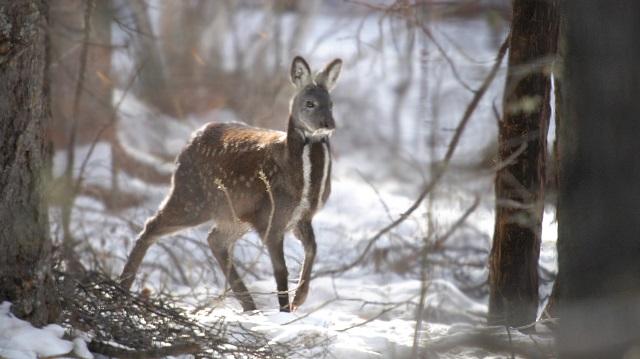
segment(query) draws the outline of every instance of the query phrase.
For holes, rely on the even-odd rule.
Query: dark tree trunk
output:
[[[563,10],[567,20],[567,49],[564,73],[564,115],[559,140],[562,145],[558,217],[559,231],[558,255],[561,278],[559,312],[561,319],[558,339],[561,358],[616,358],[636,356],[640,335],[640,144],[638,137],[640,133],[640,40],[640,2],[633,0],[620,1],[563,1]]]
[[[503,118],[499,125],[499,157],[504,166],[497,173],[495,182],[496,200],[496,216],[494,237],[490,260],[490,286],[489,323],[519,326],[533,322],[536,318],[539,299],[538,290],[538,265],[543,204],[546,142],[550,112],[550,66],[556,49],[558,21],[556,4],[552,1],[536,1],[516,0],[513,4],[513,14],[508,71],[503,104]]]
[[[46,184],[49,153],[45,138],[45,128],[49,115],[47,80],[47,39],[46,34],[48,9],[44,0],[17,0],[13,1],[3,1],[0,7],[0,249],[0,302],[7,300],[13,302],[13,310],[15,314],[38,325],[46,323],[49,318],[47,300],[52,297],[50,292],[49,269],[50,242],[47,207],[44,198],[44,188]]]

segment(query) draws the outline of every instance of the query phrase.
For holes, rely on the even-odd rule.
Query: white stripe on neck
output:
[[[309,193],[311,178],[310,144],[306,144],[303,146],[302,157],[302,171],[303,185],[301,193],[300,201],[298,205],[294,210],[292,214],[291,218],[286,227],[290,227],[298,223],[301,218],[303,213],[310,208],[309,197]]]
[[[330,155],[327,144],[328,143],[324,142],[322,143],[324,158],[323,173],[321,181],[320,189],[318,194],[318,198],[316,210],[321,209],[324,204],[323,200],[327,182],[329,180],[328,176],[330,160]]]

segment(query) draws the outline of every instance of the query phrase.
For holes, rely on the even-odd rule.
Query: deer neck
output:
[[[288,123],[286,142],[287,154],[290,159],[295,159],[300,157],[306,144],[308,146],[308,140],[305,136],[303,131],[299,129],[294,126],[294,121],[292,117],[290,117]]]
[[[287,133],[286,145],[287,151],[287,164],[295,175],[300,186],[298,197],[298,203],[287,226],[289,227],[297,222],[305,212],[322,207],[324,195],[328,180],[330,161],[330,157],[328,137],[320,138],[308,136],[301,130],[294,127],[292,118],[290,118]]]

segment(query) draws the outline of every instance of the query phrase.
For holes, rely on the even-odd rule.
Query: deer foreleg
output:
[[[308,294],[309,288],[310,277],[316,254],[317,247],[313,230],[310,221],[301,221],[297,226],[295,230],[295,235],[302,243],[304,250],[304,260],[297,289],[292,304],[292,309],[295,310],[304,303]]]

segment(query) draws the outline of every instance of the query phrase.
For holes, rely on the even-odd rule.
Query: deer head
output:
[[[297,89],[297,92],[292,99],[290,105],[290,110],[292,125],[298,131],[306,138],[314,140],[321,139],[331,134],[335,128],[335,124],[332,112],[333,103],[332,103],[329,92],[333,89],[340,73],[342,61],[339,59],[334,60],[314,76],[312,76],[309,65],[302,57],[296,56],[292,62],[290,73],[291,81]]]

